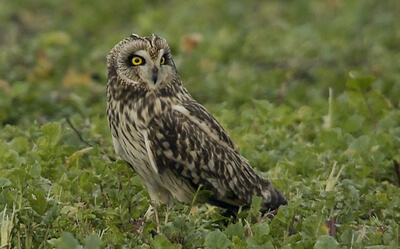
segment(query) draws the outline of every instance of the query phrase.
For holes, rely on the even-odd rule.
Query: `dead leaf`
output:
[[[65,166],[67,168],[74,162],[80,158],[81,157],[87,152],[93,149],[93,147],[88,147],[83,149],[82,149],[73,153],[72,155],[67,158]]]
[[[183,51],[187,53],[192,51],[201,43],[203,38],[201,34],[197,33],[192,33],[194,34],[189,34],[184,36],[182,39],[182,43]]]
[[[53,64],[50,60],[46,54],[44,50],[40,50],[37,54],[37,63],[33,70],[28,76],[28,81],[31,82],[35,81],[38,78],[48,78],[48,77],[50,73],[53,68]]]
[[[10,93],[11,93],[11,89],[10,85],[7,81],[1,80],[0,81],[0,89],[3,89],[3,92],[7,94]]]
[[[76,85],[87,85],[90,83],[91,79],[90,75],[85,73],[81,74],[77,72],[74,68],[70,68],[67,72],[62,81],[62,85],[64,88],[68,88],[72,87]]]

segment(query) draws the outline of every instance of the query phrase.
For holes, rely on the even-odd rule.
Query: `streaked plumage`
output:
[[[202,189],[212,191],[213,195],[201,195],[199,199],[222,207],[233,208],[250,205],[253,194],[262,197],[263,211],[275,209],[286,202],[281,193],[273,187],[268,180],[257,175],[245,158],[241,156],[226,131],[206,109],[194,100],[183,85],[174,65],[169,47],[165,40],[157,36],[141,37],[133,34],[116,45],[108,55],[107,114],[115,149],[122,159],[129,163],[140,177],[147,189],[152,200],[172,205],[174,199],[184,202],[190,202],[199,186],[203,185]]]

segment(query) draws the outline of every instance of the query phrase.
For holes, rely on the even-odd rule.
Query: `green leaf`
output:
[[[31,190],[29,190],[30,195],[28,199],[30,204],[31,204],[33,210],[34,210],[41,215],[44,215],[48,208],[45,197],[44,196],[39,190],[35,189]]]
[[[232,244],[235,246],[232,248],[240,249],[244,249],[248,248],[247,243],[246,245],[246,240],[244,240],[244,239],[237,236],[233,236],[232,239]]]
[[[266,241],[263,243],[259,243],[255,237],[250,237],[246,240],[248,247],[248,248],[263,249],[273,249],[275,248],[272,243],[271,241]]]
[[[40,163],[36,162],[31,166],[31,168],[29,170],[29,174],[32,178],[36,178],[40,177],[41,172],[41,168]]]
[[[29,147],[29,143],[27,139],[23,137],[17,137],[13,139],[11,143],[11,147],[20,154],[26,151]]]
[[[231,224],[226,228],[225,233],[229,236],[236,236],[243,239],[245,234],[245,229],[242,223],[240,222],[236,222],[238,223]]]
[[[260,234],[261,235],[265,235],[269,234],[270,230],[269,225],[268,223],[259,223],[261,224],[256,224],[253,228],[255,235],[256,236]]]
[[[11,182],[6,178],[0,178],[0,188],[6,187],[11,185]]]
[[[97,249],[101,248],[101,241],[98,235],[97,234],[94,234],[90,235],[85,239],[84,248],[85,249]]]
[[[29,89],[30,85],[25,82],[23,82],[19,81],[12,84],[12,93],[13,97],[21,96],[25,96],[29,93]]]
[[[261,207],[262,197],[256,196],[254,195],[252,198],[251,210],[253,210],[253,213],[257,215],[261,209]]]
[[[61,137],[61,133],[62,129],[61,128],[61,124],[57,122],[49,122],[41,127],[41,131],[45,134],[47,142],[51,148],[58,144],[59,141]]]
[[[57,244],[57,249],[81,249],[82,247],[74,237],[71,233],[67,232],[63,232],[61,236],[60,240]]]
[[[369,246],[365,248],[370,249],[386,249],[399,248],[396,246],[397,247],[392,247],[383,245],[377,245],[373,246]]]
[[[363,76],[358,73],[354,71],[350,71],[352,72],[349,72],[350,80],[349,79],[346,83],[346,87],[353,90],[358,90],[364,92],[368,90],[373,82],[376,80],[375,76],[371,75]]]
[[[359,153],[366,152],[368,153],[370,150],[372,146],[371,143],[371,137],[367,135],[362,135],[353,141],[349,146],[349,148],[353,149],[359,152]]]
[[[218,230],[211,232],[206,236],[205,241],[205,248],[210,249],[224,249],[228,247],[228,246],[231,242],[227,237],[225,234]]]
[[[354,239],[358,237],[359,233],[360,232],[354,231],[355,230],[348,228],[350,229],[345,230],[342,234],[340,238],[343,244],[348,245],[350,245],[358,242]]]
[[[303,221],[302,230],[304,234],[308,237],[314,237],[318,228],[320,223],[321,223],[321,218],[322,214],[318,213],[316,213],[311,215],[310,215]]]
[[[247,240],[248,245],[254,245],[265,246],[262,248],[273,248],[273,246],[269,244],[271,237],[269,236],[270,230],[269,224],[265,223],[257,223],[252,226],[253,236],[254,237],[249,237]]]
[[[178,244],[174,244],[169,241],[168,239],[161,235],[156,235],[153,240],[152,239],[150,243],[154,248],[155,249],[178,249],[182,248],[182,245]]]
[[[351,116],[344,122],[343,127],[347,132],[352,132],[360,130],[364,123],[365,118],[358,114],[355,114]]]
[[[338,242],[332,237],[328,235],[323,235],[319,237],[318,237],[316,242],[313,248],[316,249],[327,249],[325,248],[334,249],[339,249],[340,247]]]

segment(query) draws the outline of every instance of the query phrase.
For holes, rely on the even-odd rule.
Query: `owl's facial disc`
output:
[[[143,82],[147,83],[148,87],[153,88],[157,87],[167,78],[168,70],[166,70],[167,62],[166,56],[164,54],[164,49],[160,49],[155,53],[150,53],[146,50],[140,50],[133,53],[128,57],[128,64],[132,69],[136,70],[137,74],[142,80]],[[152,54],[153,56],[149,55]]]

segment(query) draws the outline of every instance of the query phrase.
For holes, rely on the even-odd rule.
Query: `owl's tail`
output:
[[[269,183],[268,186],[267,191],[263,191],[262,194],[265,198],[267,194],[269,198],[265,199],[265,202],[262,202],[262,211],[265,212],[269,212],[275,210],[276,210],[282,205],[287,205],[287,202],[285,198],[281,192],[270,184],[270,182],[267,183]],[[268,203],[267,201],[268,199]]]
[[[272,186],[270,191],[271,193],[271,201],[269,204],[269,208],[273,210],[277,209],[282,205],[287,205],[287,202],[285,198],[279,190],[273,187]]]

